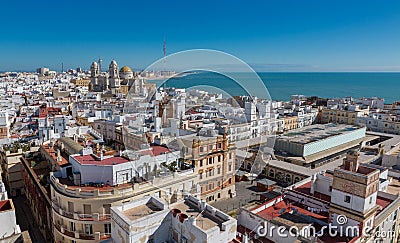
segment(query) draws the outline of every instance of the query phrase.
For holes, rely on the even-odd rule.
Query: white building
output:
[[[112,238],[116,243],[155,242],[191,242],[195,243],[210,242],[229,242],[236,238],[236,220],[226,214],[198,199],[192,196],[188,196],[182,201],[169,205],[157,198],[153,197],[145,197],[120,206],[111,207],[112,229]]]

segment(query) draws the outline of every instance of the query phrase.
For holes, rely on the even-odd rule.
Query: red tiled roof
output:
[[[4,211],[12,209],[11,204],[9,200],[2,200],[4,201],[0,201],[0,211]]]
[[[392,202],[394,200],[392,200],[378,196],[376,200],[376,204],[382,207],[382,210],[378,210],[378,214]]]
[[[57,162],[59,166],[60,166],[64,165],[69,164],[68,160],[62,156],[61,157],[61,161],[58,161],[56,151],[55,152],[54,147],[51,147],[47,144],[43,145],[42,147],[48,155],[49,154],[53,159],[53,160]]]
[[[167,148],[162,146],[157,145],[153,145],[149,150],[143,150],[139,152],[143,155],[157,156],[163,154],[168,153],[171,151]]]
[[[92,154],[88,155],[84,155],[74,156],[73,158],[77,161],[82,165],[112,165],[125,163],[129,162],[129,160],[125,158],[120,156],[116,156],[105,158],[102,160]]]
[[[270,220],[276,217],[278,217],[282,214],[292,210],[296,209],[298,213],[309,216],[313,218],[325,221],[328,219],[328,215],[323,215],[310,212],[309,211],[299,207],[290,205],[291,204],[287,204],[283,201],[280,201],[274,205],[263,210],[257,213],[257,215],[267,220]],[[285,209],[287,210],[282,210]]]
[[[301,193],[309,195],[317,199],[319,199],[323,200],[327,202],[330,202],[331,200],[331,196],[317,192],[316,193],[315,191],[313,196],[310,191],[311,187],[311,182],[308,182],[294,189],[293,190]]]

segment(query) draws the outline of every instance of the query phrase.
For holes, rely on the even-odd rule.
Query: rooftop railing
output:
[[[64,209],[54,200],[52,200],[52,206],[54,211],[58,213],[58,214],[71,219],[85,221],[100,221],[109,222],[111,218],[111,214],[102,214],[98,213],[88,214],[83,214],[75,212],[70,212]]]
[[[104,240],[111,238],[111,233],[94,232],[93,234],[88,234],[81,231],[72,231],[67,229],[66,226],[56,223],[54,224],[55,227],[61,234],[72,238],[91,241],[91,240],[95,241]]]
[[[50,172],[50,178],[52,186],[58,191],[63,194],[75,197],[82,197],[86,198],[91,197],[108,197],[125,196],[146,193],[156,189],[157,188],[169,186],[185,180],[189,177],[195,177],[198,175],[191,169],[186,170],[172,173],[171,174],[159,177],[155,177],[152,181],[146,181],[139,183],[127,183],[116,186],[110,187],[111,186],[103,187],[91,187],[70,185],[64,184],[57,178],[53,172]]]

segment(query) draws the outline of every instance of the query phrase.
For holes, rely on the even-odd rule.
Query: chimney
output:
[[[195,226],[196,224],[197,219],[196,218],[195,216],[191,216],[188,221],[192,224],[191,225]]]
[[[359,151],[357,150],[351,150],[347,152],[346,157],[343,161],[344,169],[353,172],[357,172],[359,164]]]
[[[207,204],[205,200],[201,200],[200,203],[200,209],[201,211],[205,209]]]
[[[316,174],[313,174],[311,177],[311,184],[310,191],[311,195],[314,195],[315,189]]]

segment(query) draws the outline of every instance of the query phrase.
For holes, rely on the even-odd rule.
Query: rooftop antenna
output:
[[[166,40],[164,36],[163,49],[163,75],[164,91],[164,103],[166,103]]]

